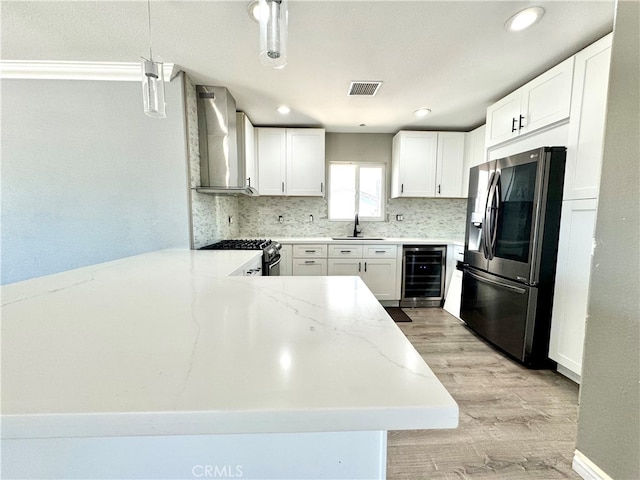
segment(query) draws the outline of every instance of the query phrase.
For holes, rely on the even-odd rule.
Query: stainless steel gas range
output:
[[[244,240],[225,240],[200,248],[200,250],[262,250],[263,254],[262,263],[262,276],[280,276],[280,266],[281,258],[280,251],[282,247],[279,243],[271,240],[255,239],[246,239]]]

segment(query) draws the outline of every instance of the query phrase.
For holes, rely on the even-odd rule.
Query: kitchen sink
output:
[[[337,241],[346,240],[360,240],[369,241],[373,240],[380,241],[384,240],[383,238],[363,237],[345,236],[347,237],[332,237],[332,240],[339,240]]]

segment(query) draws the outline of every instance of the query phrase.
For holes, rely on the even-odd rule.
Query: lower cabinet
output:
[[[597,199],[563,201],[555,284],[549,352],[549,357],[574,374],[580,376],[581,372],[591,266],[591,262],[597,205]]]
[[[280,276],[292,276],[292,245],[288,244],[282,244],[282,247],[280,251],[281,258],[280,271]]]
[[[330,245],[328,263],[328,276],[360,276],[378,300],[396,300],[396,288],[398,280],[397,273],[397,245]]]
[[[292,271],[293,276],[327,276],[327,259],[297,259],[293,258]]]
[[[327,276],[327,244],[318,244],[314,245],[308,244],[294,244],[292,247],[292,272],[293,276]]]

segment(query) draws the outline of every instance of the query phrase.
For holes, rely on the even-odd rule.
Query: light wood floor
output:
[[[404,479],[493,479],[581,479],[571,468],[577,428],[578,386],[555,372],[548,370],[528,370],[497,352],[468,330],[460,321],[441,309],[434,308],[404,309],[414,322],[397,324],[457,402],[460,410],[460,420],[458,429],[389,432],[387,478],[391,480]]]

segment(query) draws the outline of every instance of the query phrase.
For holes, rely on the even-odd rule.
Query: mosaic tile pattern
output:
[[[325,198],[309,197],[239,197],[238,225],[240,237],[266,237],[275,238],[315,236],[326,237],[351,235],[353,231],[353,222],[329,222],[327,216],[327,202]],[[404,198],[389,200],[387,207],[389,222],[359,222],[363,236],[440,238],[464,241],[464,236],[467,199],[436,199]],[[397,214],[403,214],[404,221],[395,220]],[[279,216],[283,216],[283,223],[279,222]]]
[[[199,194],[193,189],[200,184],[200,158],[198,132],[196,87],[192,80],[187,77],[186,86],[186,98],[189,168],[190,174],[192,229],[194,248],[199,248],[223,239],[235,238],[239,237],[239,226],[236,220],[238,216],[238,198],[234,196]],[[233,223],[228,222],[230,215],[233,219]]]

